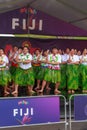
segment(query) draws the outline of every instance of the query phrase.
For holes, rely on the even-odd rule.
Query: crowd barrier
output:
[[[71,95],[69,99],[69,130],[76,130],[74,129],[79,130],[86,130],[87,128],[87,94],[73,94],[75,95]]]
[[[58,128],[56,129],[61,129],[61,124],[64,125],[64,130],[67,130],[67,113],[66,104],[67,106],[66,98],[62,95],[55,96],[49,95],[51,96],[38,96],[26,97],[22,97],[12,98],[14,97],[6,98],[0,98],[0,129],[9,129],[13,130],[22,129],[29,129],[29,127],[34,127],[35,125],[35,128],[32,128],[36,130],[36,126],[45,126],[47,127],[48,125],[53,126],[56,124],[56,127],[58,124]]]
[[[69,104],[67,103],[65,96],[61,95],[40,96],[22,97],[12,98],[14,97],[6,98],[0,98],[0,129],[9,130],[7,129],[16,130],[24,130],[25,128],[29,130],[34,130],[38,129],[39,130],[44,130],[42,129],[48,130],[48,128],[53,130],[68,130],[69,127],[69,130],[86,130],[87,128],[87,94],[73,94],[75,95],[71,95],[69,99]],[[68,107],[67,105],[69,105],[69,110]],[[68,114],[69,112],[69,115]],[[69,120],[68,118],[69,117]]]

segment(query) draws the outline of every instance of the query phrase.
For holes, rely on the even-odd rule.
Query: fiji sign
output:
[[[16,98],[4,99],[0,99],[0,127],[15,126],[23,125],[40,124],[52,122],[59,122],[60,120],[60,104],[59,97],[55,97],[56,96],[52,97],[40,97],[24,98]]]
[[[21,20],[18,18],[12,18],[12,30],[16,30],[16,29],[20,28],[20,25],[22,29],[25,30],[29,29],[30,30],[34,30],[39,29],[37,30],[42,31],[43,27],[43,20],[41,20],[37,21],[36,19],[32,19],[30,23],[29,21],[29,24],[27,23],[28,21],[27,19],[23,19]]]
[[[1,14],[0,15],[0,19],[3,19],[0,22],[0,34],[25,34],[29,32],[27,31],[32,31],[33,34],[36,30],[37,33],[39,33],[43,32],[44,28],[43,25],[44,27],[44,20],[42,16],[40,11],[34,10],[36,9],[30,8],[29,9],[26,7],[24,8],[17,9],[9,12],[8,12]]]
[[[19,27],[19,30],[21,26],[21,29],[26,30],[35,30],[42,31],[43,29],[43,20],[42,19],[38,17],[38,11],[34,10],[36,9],[31,8],[27,9],[29,8],[22,8],[18,10],[19,14],[23,17],[22,18],[18,17],[14,17],[11,19],[12,23],[11,21],[12,25],[11,23],[12,27],[12,30],[16,30],[17,28],[17,31]],[[25,17],[27,18],[24,18]]]

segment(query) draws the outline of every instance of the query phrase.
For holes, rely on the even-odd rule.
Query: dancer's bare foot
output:
[[[15,97],[19,96],[18,95],[18,92],[17,91],[13,91],[11,94]]]
[[[17,94],[18,92],[17,91],[13,91],[12,94]]]
[[[39,87],[37,87],[33,90],[37,91],[41,88]]]
[[[29,96],[31,96],[35,94],[35,91],[31,90],[30,92],[29,90]]]
[[[43,92],[37,92],[37,96],[42,96],[43,94]]]
[[[71,94],[73,92],[70,90],[68,90],[68,94]]]
[[[72,90],[72,94],[76,93],[74,92],[76,91]]]
[[[43,89],[37,91],[40,93],[43,93]]]
[[[10,93],[8,91],[4,91],[4,94],[9,95]]]
[[[18,93],[16,93],[12,95],[15,97],[18,97]]]
[[[10,93],[8,91],[4,91],[4,97],[8,96]]]
[[[43,92],[38,94],[40,95],[38,96],[43,96]]]
[[[55,88],[54,93],[55,95],[60,94],[61,94],[61,91],[60,91],[56,89]]]
[[[87,90],[84,90],[81,92],[86,93],[87,93]]]

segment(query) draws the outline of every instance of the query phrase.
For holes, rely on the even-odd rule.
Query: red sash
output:
[[[18,64],[13,62],[10,64],[14,67],[18,67]]]

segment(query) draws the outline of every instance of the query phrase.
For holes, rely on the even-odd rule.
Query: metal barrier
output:
[[[21,128],[22,129],[24,127],[28,128],[29,130],[28,126],[36,126],[34,127],[39,126],[51,125],[54,124],[52,125],[57,124],[61,124],[59,125],[64,124],[64,130],[67,130],[67,124],[68,126],[67,117],[67,111],[66,106],[67,104],[65,96],[61,95],[52,95],[54,96],[50,95],[51,96],[38,96],[26,97],[22,97],[12,98],[14,97],[6,98],[0,98],[0,102],[2,99],[2,101],[7,100],[17,100],[15,99],[22,100],[23,98],[23,104],[25,99],[31,100],[32,99],[36,99],[41,98],[39,99],[46,98],[55,97],[59,97],[60,103],[60,107],[59,105],[60,109],[60,121],[56,122],[49,122],[43,123],[31,124],[27,124],[26,127],[24,123],[24,125],[20,125],[16,126],[17,125],[11,126],[5,126],[1,127],[0,125],[0,129],[7,129],[11,128],[9,129]],[[17,108],[15,112],[17,112],[15,114],[17,114],[18,111],[17,110]],[[22,111],[19,112],[22,114]],[[45,105],[44,108],[45,110]],[[1,102],[0,104],[1,106]],[[58,129],[60,129],[59,127]],[[62,113],[63,112],[65,113]]]
[[[81,111],[81,108],[84,107],[82,102],[82,105],[80,101],[82,100],[83,97],[87,98],[87,94],[73,94],[75,95],[71,95],[69,99],[69,129],[72,130],[79,129],[77,130],[81,130],[85,129],[83,130],[87,129],[87,119],[82,119],[81,113],[82,113],[83,110],[83,114],[84,113],[84,109]],[[83,103],[84,101],[85,100],[82,101]],[[79,106],[79,110],[78,108]],[[87,113],[87,110],[86,111]]]

